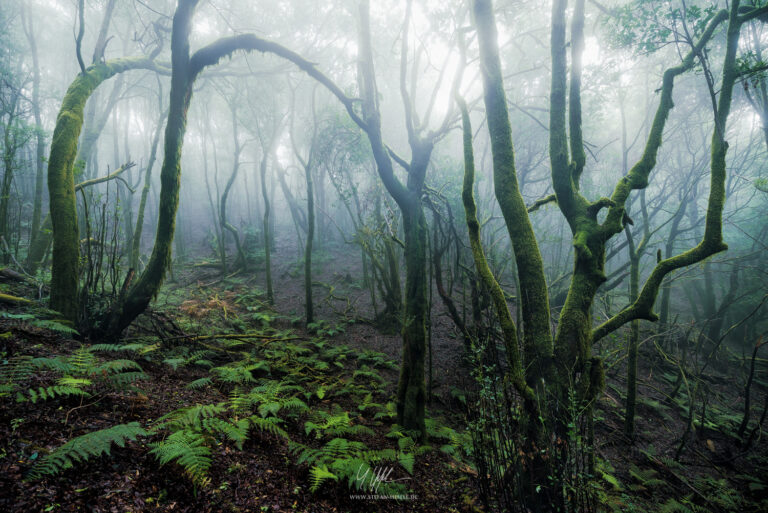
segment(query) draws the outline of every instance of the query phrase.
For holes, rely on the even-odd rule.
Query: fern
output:
[[[214,353],[209,350],[200,350],[184,356],[173,358],[169,358],[162,361],[171,366],[174,371],[181,367],[192,365],[197,365],[207,367],[211,367],[214,365],[207,358]]]
[[[25,402],[29,401],[35,403],[60,397],[74,395],[87,397],[87,396],[91,395],[75,386],[61,385],[53,385],[55,386],[43,387],[39,387],[37,390],[33,389],[26,390],[27,395],[21,392],[17,392],[16,399],[17,402]]]
[[[162,466],[175,460],[181,466],[196,485],[204,486],[208,483],[207,472],[211,464],[210,450],[207,445],[208,441],[205,435],[191,430],[184,429],[174,432],[162,441],[150,444],[153,448],[150,452],[157,458]]]
[[[54,331],[66,335],[80,335],[77,331],[70,326],[63,323],[67,321],[39,319],[34,314],[14,314],[7,312],[0,312],[0,317],[8,319],[21,321],[33,327]]]
[[[4,361],[0,367],[0,397],[8,396],[15,390],[20,382],[25,381],[34,376],[34,367],[32,356],[16,356]]]
[[[108,382],[113,386],[119,389],[124,388],[136,382],[137,381],[141,381],[149,379],[149,376],[143,372],[125,372],[114,375],[108,378]]]
[[[394,402],[388,402],[385,406],[384,410],[378,412],[374,415],[374,419],[377,420],[383,418],[389,418],[391,419],[396,417],[396,406]]]
[[[353,379],[361,378],[366,379],[377,382],[384,382],[384,378],[382,378],[378,372],[374,370],[367,366],[363,366],[361,369],[354,371],[353,375]]]
[[[111,447],[113,443],[121,447],[125,446],[126,441],[132,441],[141,436],[146,436],[147,432],[136,422],[122,424],[101,430],[85,434],[71,440],[52,452],[44,456],[32,469],[26,479],[38,479],[46,475],[54,475],[65,469],[71,468],[75,462],[83,462],[94,456],[105,454],[109,455]]]
[[[396,365],[394,361],[388,358],[386,354],[370,350],[365,350],[358,355],[358,360],[362,363],[376,367],[382,368],[395,369]]]
[[[328,479],[332,479],[338,482],[338,477],[333,473],[328,470],[326,466],[313,466],[310,470],[310,491],[314,492],[318,490],[324,481]]]
[[[238,365],[233,365],[231,366],[222,366],[211,369],[211,372],[216,375],[218,380],[225,383],[233,383],[240,384],[255,381],[251,371],[258,369],[261,366],[255,365],[250,365],[246,366]]]
[[[173,431],[192,428],[200,431],[203,427],[202,421],[207,418],[210,418],[222,413],[226,410],[225,403],[217,403],[215,404],[202,405],[198,404],[190,407],[181,408],[169,413],[158,419],[158,425],[156,429],[169,429]]]
[[[250,425],[249,419],[232,420],[228,421],[213,417],[203,420],[203,429],[210,432],[222,434],[235,443],[236,447],[241,450],[245,441],[246,441]]]
[[[197,389],[202,388],[208,386],[212,384],[212,379],[209,377],[204,377],[193,381],[187,384],[185,388],[193,389]]]
[[[122,359],[120,360],[113,360],[105,362],[95,367],[91,373],[96,374],[115,374],[126,371],[133,370],[143,371],[142,370],[141,366],[132,360]]]
[[[695,505],[691,504],[688,498],[684,498],[681,502],[674,498],[670,498],[658,509],[659,513],[703,513],[707,511],[706,509],[697,507]]]
[[[262,431],[287,439],[289,439],[288,433],[278,425],[281,421],[281,419],[274,417],[263,418],[258,416],[252,416],[248,419],[252,426]]]
[[[666,485],[665,481],[656,477],[657,471],[650,469],[641,469],[635,465],[631,464],[629,474],[639,484],[630,485],[629,488],[634,491],[643,491],[654,486]]]
[[[78,331],[71,327],[55,320],[34,320],[31,324],[36,327],[53,331],[66,335],[79,335]]]
[[[316,438],[329,437],[375,435],[375,432],[370,428],[360,424],[352,424],[351,420],[349,416],[349,412],[344,412],[334,415],[324,411],[319,411],[314,415],[313,420],[305,422],[305,433],[308,435],[314,432]]]
[[[95,344],[90,346],[89,350],[92,352],[133,352],[141,354],[145,354],[157,350],[160,346],[157,344],[129,343],[131,344]]]

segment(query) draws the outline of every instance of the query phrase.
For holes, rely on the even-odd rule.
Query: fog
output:
[[[753,492],[764,487],[765,357],[768,223],[768,94],[764,53],[768,8],[760,1],[410,0],[397,1],[91,0],[4,0],[0,6],[0,128],[3,156],[0,196],[0,301],[10,341],[19,339],[18,322],[54,322],[82,347],[136,341],[153,348],[144,359],[203,370],[181,379],[211,377],[201,390],[235,397],[266,379],[292,387],[291,373],[260,350],[227,345],[229,340],[306,340],[380,354],[393,361],[368,398],[410,444],[454,447],[439,457],[470,475],[460,492],[425,484],[419,476],[433,452],[405,451],[410,489],[420,501],[386,499],[404,510],[435,511],[460,506],[502,511],[571,511],[610,508],[709,507],[708,511],[758,511],[763,505]],[[293,508],[366,511],[373,501],[331,498],[327,489],[361,490],[344,462],[290,456],[286,464],[303,490]],[[307,407],[288,418],[258,409],[258,417],[315,429],[330,382],[361,371],[332,355],[340,374],[316,380],[307,393],[279,392]],[[161,464],[180,465],[211,507],[223,470],[201,470],[157,453]],[[244,366],[263,361],[267,374],[229,381],[216,368]],[[360,391],[332,399],[335,414],[363,400]],[[700,499],[732,487],[734,509]],[[188,511],[208,511],[176,488],[168,493]],[[20,341],[2,347],[5,364],[28,353]],[[384,433],[362,407],[355,425],[371,427],[370,440]],[[178,425],[161,424],[145,436],[174,435]],[[219,436],[198,423],[194,429],[210,445]],[[377,461],[352,448],[347,456],[373,467]],[[235,496],[226,508],[262,505]],[[304,349],[321,362],[325,345]],[[247,417],[233,401],[231,422]],[[21,503],[5,496],[0,502],[19,512]],[[436,418],[455,434],[441,438]],[[669,490],[654,489],[653,479],[666,481]],[[679,464],[677,476],[659,461]]]

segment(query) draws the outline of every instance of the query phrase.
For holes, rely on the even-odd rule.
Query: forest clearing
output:
[[[8,0],[0,4],[0,500],[0,511],[359,512],[760,512],[768,510],[768,170],[768,68],[761,51],[768,42],[768,2],[753,0],[495,0],[370,0],[245,2],[241,0]]]

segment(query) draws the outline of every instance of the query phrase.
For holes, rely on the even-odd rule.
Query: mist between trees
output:
[[[151,470],[145,484],[164,490],[157,499],[138,483],[131,493],[142,508],[180,503],[189,511],[252,508],[370,511],[372,507],[420,511],[762,511],[767,447],[762,436],[768,405],[765,357],[768,223],[768,76],[763,54],[768,7],[764,1],[409,0],[395,1],[89,0],[9,1],[0,6],[0,129],[3,167],[0,188],[0,397],[8,423],[0,453],[16,461],[0,504],[21,512],[25,493],[40,507],[83,505],[67,497],[67,467],[96,465],[87,482],[100,480],[96,462],[114,444],[131,448],[146,465],[174,465],[184,470],[183,485],[171,486]],[[36,441],[35,457],[21,442],[30,401],[48,424],[89,423],[106,399],[128,407],[109,424]],[[287,455],[280,469],[299,485],[263,495],[265,479],[238,477],[274,451]],[[356,498],[381,493],[359,476],[388,476],[396,466],[408,478],[385,482],[385,503]],[[169,390],[198,390],[199,397],[172,402],[152,391],[159,379],[172,379]],[[222,470],[215,452],[223,443],[239,459]],[[122,452],[114,457],[118,475],[134,463]],[[33,487],[46,475],[48,496]],[[424,478],[437,465],[439,479]]]

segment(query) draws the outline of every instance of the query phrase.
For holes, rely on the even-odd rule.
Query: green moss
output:
[[[488,264],[480,239],[480,225],[477,217],[475,200],[473,195],[474,179],[474,158],[472,144],[472,130],[468,111],[463,99],[456,97],[461,111],[462,118],[464,153],[464,176],[462,196],[469,236],[469,241],[478,275],[489,291],[502,331],[506,353],[509,364],[509,379],[515,388],[525,400],[530,419],[538,419],[540,414],[533,389],[526,384],[518,343],[517,332],[517,327],[510,314],[503,291],[493,274]]]
[[[93,65],[77,76],[68,89],[61,106],[52,138],[50,155],[48,165],[48,182],[53,235],[53,260],[50,304],[51,308],[60,312],[69,320],[75,321],[77,317],[77,302],[79,247],[79,239],[76,201],[74,187],[74,166],[78,140],[83,123],[85,105],[92,92],[105,80],[120,72],[135,68],[155,69],[155,63],[145,58],[133,58],[129,59],[118,59]]]
[[[495,194],[501,209],[513,247],[520,287],[523,333],[523,346],[529,384],[538,383],[546,373],[547,362],[551,356],[553,348],[551,335],[549,302],[543,262],[523,198],[519,188],[506,99],[503,84],[497,39],[497,31],[490,2],[475,1],[473,5],[479,45],[486,111],[493,161]]]

